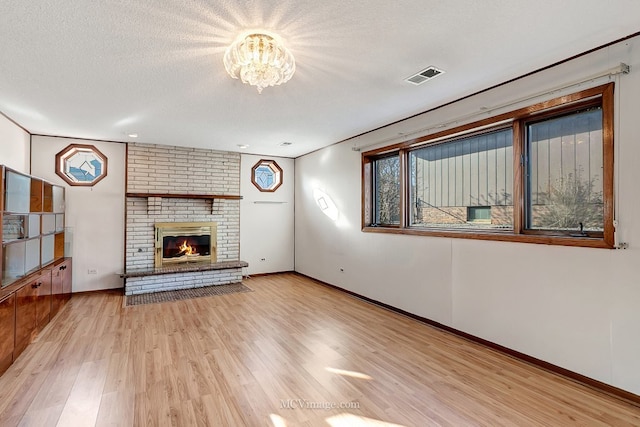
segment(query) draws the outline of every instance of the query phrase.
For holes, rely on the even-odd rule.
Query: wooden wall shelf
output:
[[[197,199],[207,199],[211,200],[218,199],[237,200],[241,200],[242,196],[238,195],[216,194],[187,194],[165,193],[129,193],[125,193],[127,197],[147,198],[151,197],[166,198],[174,198]]]

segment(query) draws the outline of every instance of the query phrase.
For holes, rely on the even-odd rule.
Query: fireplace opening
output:
[[[156,249],[155,266],[158,267],[183,263],[212,263],[216,262],[216,247],[217,227],[217,223],[155,223],[156,239]]]
[[[171,259],[182,258],[187,261],[198,261],[199,258],[211,255],[210,254],[210,236],[163,236],[163,259]]]

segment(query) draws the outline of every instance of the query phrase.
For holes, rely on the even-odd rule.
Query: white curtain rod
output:
[[[393,141],[398,139],[405,140],[409,139],[408,137],[419,134],[420,136],[429,134],[434,130],[439,130],[454,125],[460,124],[476,117],[489,114],[497,110],[512,106],[544,96],[569,89],[605,77],[615,76],[621,74],[627,74],[631,71],[629,65],[621,63],[617,66],[586,78],[550,89],[512,101],[489,108],[485,108],[480,111],[472,113],[462,116],[450,121],[443,122],[400,135],[392,137],[372,143],[359,146],[355,145],[352,148],[353,151],[360,151],[365,148]]]

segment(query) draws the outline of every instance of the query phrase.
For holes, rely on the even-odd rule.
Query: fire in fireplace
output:
[[[216,247],[217,223],[201,222],[190,222],[188,223],[155,223],[156,249],[155,266],[158,267],[183,263],[212,263],[216,262]]]

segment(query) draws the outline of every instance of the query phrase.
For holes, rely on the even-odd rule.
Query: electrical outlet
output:
[[[87,274],[92,275],[96,275],[97,273],[97,269],[88,269],[87,272]]]

